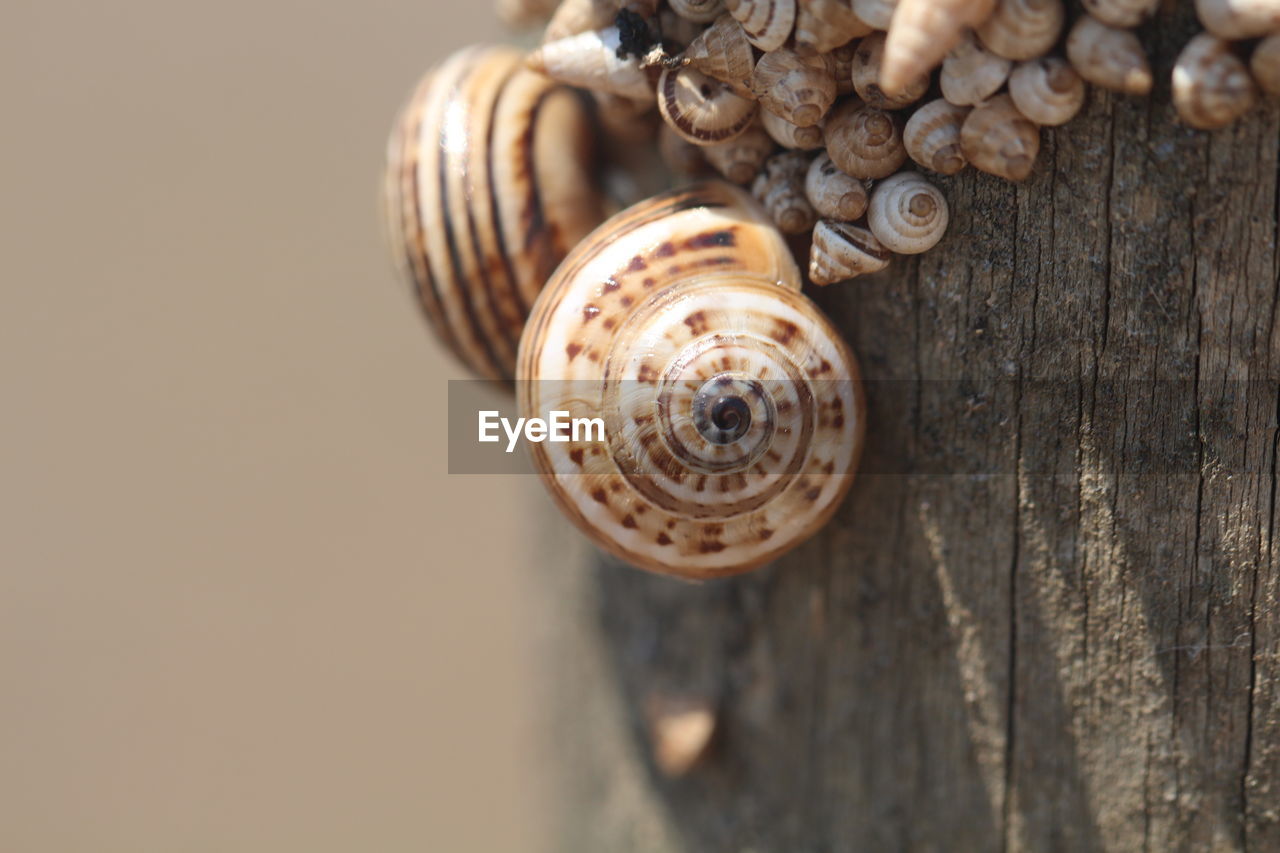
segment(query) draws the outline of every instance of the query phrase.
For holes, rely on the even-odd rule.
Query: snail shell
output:
[[[750,127],[741,135],[730,141],[716,144],[699,149],[711,165],[729,181],[741,185],[749,184],[762,169],[766,160],[774,151],[776,147],[772,138],[766,133],[761,125],[757,123]]]
[[[644,144],[652,141],[660,123],[654,109],[654,102],[650,99],[638,100],[596,91],[591,91],[590,95],[596,106],[595,112],[602,131],[611,139],[623,143]]]
[[[967,107],[957,106],[942,98],[927,103],[912,114],[903,131],[903,141],[909,156],[919,165],[932,171],[947,175],[956,174],[965,168],[967,161],[962,150],[960,135],[962,124],[971,110]]]
[[[741,23],[749,41],[756,47],[765,52],[776,50],[785,44],[793,29],[796,15],[796,0],[725,0],[726,7],[731,15]]]
[[[527,61],[529,67],[561,82],[587,89],[635,99],[652,98],[652,85],[638,58],[631,56],[624,58],[619,57],[620,35],[618,28],[612,27],[580,33],[544,45],[530,55]]]
[[[678,53],[698,38],[706,30],[706,24],[692,21],[679,15],[670,8],[662,8],[657,14],[657,34],[660,34],[660,42],[665,45],[670,46],[672,53]],[[724,13],[723,7],[719,11]]]
[[[971,36],[965,36],[944,59],[940,79],[941,90],[945,99],[958,106],[971,106],[982,102],[996,93],[1004,84],[1011,70],[1012,62],[985,49]]]
[[[1217,129],[1230,124],[1250,109],[1257,100],[1258,92],[1248,69],[1243,62],[1232,53],[1230,44],[1208,33],[1201,33],[1193,38],[1182,51],[1174,66],[1172,80],[1172,99],[1179,116],[1187,125],[1199,129]]]
[[[1039,128],[1020,113],[1009,95],[1000,95],[972,110],[961,127],[961,144],[963,152],[971,164],[981,170],[1010,180],[1019,181],[1029,177],[1039,152]]]
[[[1009,93],[1015,105],[1022,114],[1038,126],[1058,126],[1064,124],[1076,115],[1082,107],[1086,92],[1084,82],[1066,61],[1058,57],[1045,57],[1040,59],[1020,63],[1009,77]]]
[[[822,220],[815,226],[811,248],[809,271],[809,278],[815,285],[824,286],[883,270],[888,266],[892,255],[869,230],[848,223]]]
[[[876,179],[885,177],[897,171],[908,157],[903,142],[899,119],[893,114],[860,104],[855,99],[839,105],[833,110],[824,127],[824,132],[828,154],[841,170],[855,178]]]
[[[867,216],[868,227],[882,245],[890,251],[902,254],[918,254],[933,248],[942,238],[949,222],[949,209],[943,193],[919,175],[909,171],[893,175],[876,185],[872,193]]]
[[[906,86],[900,94],[892,96],[886,95],[879,83],[880,70],[884,56],[885,38],[884,33],[875,33],[859,41],[855,50],[850,72],[851,84],[864,102],[876,108],[890,110],[899,109],[915,102],[925,94],[930,82],[928,75],[921,76]]]
[[[1085,11],[1101,22],[1113,27],[1124,28],[1132,28],[1137,26],[1154,13],[1159,4],[1159,0],[1082,0]]]
[[[830,62],[822,55],[803,56],[791,50],[779,49],[763,55],[755,67],[752,86],[763,108],[800,127],[815,126],[828,111],[836,98],[836,85]]]
[[[612,25],[624,4],[621,0],[561,0],[554,12],[543,33],[543,44],[560,40],[584,32],[600,30]]]
[[[1134,95],[1144,95],[1151,91],[1153,80],[1146,56],[1136,36],[1127,30],[1110,27],[1085,14],[1078,20],[1067,38],[1066,50],[1069,61],[1084,80],[1109,90]]]
[[[889,30],[898,0],[851,0],[851,7],[856,16],[873,29],[883,31]]]
[[[717,19],[725,11],[724,0],[668,0],[668,4],[675,13],[685,19],[697,23],[709,23]]]
[[[900,0],[888,32],[880,85],[889,94],[901,93],[912,81],[928,74],[961,39],[967,28],[980,26],[994,10],[995,0]]]
[[[729,185],[714,181],[659,196],[616,215],[576,248],[563,263],[536,304],[520,349],[520,414],[545,419],[552,410],[605,421],[605,441],[561,441],[530,444],[533,466],[568,517],[600,546],[637,567],[697,579],[743,572],[772,560],[811,535],[831,516],[847,491],[862,447],[865,418],[858,366],[835,328],[800,291],[801,278],[784,240],[750,196]]]
[[[826,152],[822,152],[809,166],[805,176],[805,194],[816,213],[825,220],[850,221],[859,219],[866,211],[868,203],[868,194],[863,182],[841,172]]]
[[[830,51],[827,55],[832,64],[833,75],[836,79],[838,96],[852,94],[854,90],[852,76],[853,60],[857,47],[858,41],[854,41]]]
[[[557,0],[498,0],[497,7],[498,16],[505,24],[515,27],[526,27],[547,21],[557,7]]]
[[[801,150],[815,150],[825,145],[823,128],[816,126],[801,128],[768,111],[761,111],[760,116],[761,126],[772,139],[785,148]]]
[[[567,251],[603,219],[603,201],[594,188],[597,182],[585,164],[593,162],[591,117],[576,93],[522,67],[520,53],[509,48],[477,47],[458,52],[424,77],[398,118],[389,141],[384,187],[390,245],[403,274],[412,283],[432,330],[466,366],[485,378],[512,379],[517,343],[528,311],[541,287]]]
[[[769,158],[752,184],[752,194],[758,200],[781,231],[787,234],[801,234],[811,229],[817,217],[805,194],[805,183],[810,157],[806,152],[788,151],[776,154]]]
[[[1256,47],[1251,58],[1250,67],[1255,79],[1262,89],[1273,95],[1280,95],[1280,33],[1276,33],[1262,40]]]
[[[1057,41],[1063,27],[1065,12],[1062,0],[1000,0],[994,11],[976,31],[984,46],[993,53],[1011,60],[1028,60],[1042,55],[1049,51]]]
[[[821,54],[826,54],[854,39],[872,33],[872,28],[855,14],[846,0],[798,0],[797,14],[794,37],[798,49]]]
[[[658,84],[658,106],[663,119],[683,138],[696,145],[708,145],[732,140],[753,124],[758,108],[755,102],[734,94],[728,85],[699,71],[690,65],[664,69]]]
[[[1258,37],[1273,33],[1280,33],[1280,2],[1276,0],[1196,0],[1195,6],[1200,22],[1211,33],[1225,40],[1240,40]]]
[[[684,54],[685,60],[696,69],[729,85],[735,93],[743,97],[756,97],[750,87],[755,61],[754,51],[741,25],[731,16],[725,13],[690,43]]]

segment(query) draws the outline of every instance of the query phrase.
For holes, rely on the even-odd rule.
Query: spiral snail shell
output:
[[[731,15],[741,23],[749,41],[756,47],[766,52],[778,49],[786,43],[793,30],[796,16],[796,0],[725,0],[725,5]]]
[[[1066,61],[1058,57],[1044,57],[1039,59],[1020,63],[1010,75],[1008,89],[1014,104],[1023,115],[1039,126],[1058,126],[1064,124],[1076,115],[1083,105],[1086,93],[1084,82]]]
[[[868,227],[882,245],[889,250],[901,254],[917,254],[927,251],[937,244],[944,235],[949,221],[949,210],[944,196],[939,190],[919,175],[911,172],[901,172],[877,184],[872,194],[867,217]]]
[[[1280,0],[1196,0],[1195,5],[1197,15],[1204,26],[1209,32],[1225,40],[1238,40],[1264,36],[1271,33],[1280,33]]]
[[[712,181],[661,195],[614,216],[574,250],[558,270],[536,304],[520,346],[520,411],[527,418],[558,410],[605,421],[604,441],[569,440],[531,445],[534,467],[565,514],[602,547],[636,567],[697,579],[743,572],[777,557],[815,532],[833,514],[849,487],[862,445],[865,415],[857,365],[838,333],[800,290],[800,275],[783,239],[748,195],[728,184]]]
[[[1233,54],[1229,43],[1209,33],[1201,33],[1189,41],[1174,65],[1172,92],[1174,105],[1181,119],[1191,127],[1208,130],[1226,127],[1250,109],[1258,98],[1257,88],[1245,63]]]
[[[879,179],[895,173],[907,159],[907,152],[903,144],[900,122],[894,114],[860,104],[854,99],[836,106],[827,120],[824,130],[828,153],[839,169],[851,176],[862,179]]]
[[[1280,95],[1280,32],[1261,40],[1255,48],[1250,60],[1250,68],[1258,84],[1263,90],[1272,95]]]
[[[739,22],[726,13],[720,17],[690,43],[683,54],[684,60],[698,70],[730,86],[735,93],[743,97],[756,97],[749,86],[755,63],[754,50]]]
[[[870,231],[850,223],[822,220],[815,226],[811,250],[809,272],[810,279],[815,285],[824,286],[883,270],[890,264],[891,252],[882,245]]]
[[[801,150],[815,150],[824,146],[824,135],[823,128],[819,126],[799,127],[770,111],[761,111],[760,116],[760,123],[767,134],[776,142],[785,148]]]
[[[1039,152],[1039,129],[1018,110],[1010,95],[1000,95],[973,109],[965,120],[961,130],[961,147],[968,161],[978,169],[1014,181],[1022,181],[1030,175]]]
[[[798,0],[794,39],[798,48],[803,51],[825,54],[847,43],[852,39],[869,34],[873,29],[858,17],[846,0]]]
[[[705,74],[690,65],[664,69],[658,83],[658,106],[662,117],[677,134],[691,143],[704,146],[731,140],[744,132],[754,123],[758,108],[756,103],[734,93],[729,85]]]
[[[940,82],[943,97],[949,102],[958,106],[973,106],[981,103],[993,95],[1004,85],[1012,66],[1011,60],[997,55],[982,47],[973,35],[966,35],[943,60]]]
[[[830,60],[821,55],[803,56],[793,50],[779,49],[763,55],[755,67],[752,86],[763,108],[800,127],[813,126],[820,122],[836,99],[837,87]]]
[[[1132,95],[1143,95],[1149,93],[1153,84],[1153,77],[1144,51],[1136,36],[1130,31],[1109,26],[1088,15],[1083,15],[1074,25],[1067,38],[1066,47],[1067,56],[1071,64],[1083,79],[1106,89]]]
[[[976,31],[985,48],[998,55],[1013,60],[1027,60],[1043,55],[1052,48],[1061,33],[1065,16],[1062,0],[1000,0],[993,13]]]
[[[824,219],[839,221],[853,221],[862,217],[868,206],[868,194],[863,182],[840,171],[824,151],[809,164],[805,177],[805,193],[817,214]]]
[[[485,378],[512,379],[516,350],[524,320],[539,290],[568,250],[604,218],[603,203],[589,169],[593,148],[590,116],[576,93],[522,67],[520,53],[506,47],[475,47],[458,52],[424,77],[398,118],[388,144],[384,189],[387,225],[393,256],[413,287],[433,331],[463,363]]]
[[[967,161],[961,148],[960,133],[964,121],[970,111],[969,107],[957,106],[941,97],[926,104],[914,112],[907,122],[903,132],[904,144],[909,155],[916,163],[929,170],[947,175],[956,174],[965,168]]]

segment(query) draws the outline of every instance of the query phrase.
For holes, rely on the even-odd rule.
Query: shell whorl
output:
[[[871,197],[867,218],[869,229],[887,250],[901,254],[918,254],[929,250],[941,240],[949,223],[949,209],[943,193],[916,173],[901,172],[876,185]]]
[[[857,366],[837,331],[799,290],[801,277],[783,239],[749,196],[732,186],[714,181],[661,195],[615,216],[569,255],[537,302],[520,348],[520,410],[524,417],[544,417],[553,409],[605,420],[605,441],[531,444],[534,466],[565,513],[601,546],[635,566],[695,579],[741,572],[771,560],[812,534],[835,510],[849,486],[860,451],[865,420]]]

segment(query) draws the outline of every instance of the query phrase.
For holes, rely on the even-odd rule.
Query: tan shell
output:
[[[875,237],[869,230],[848,223],[822,220],[814,228],[808,273],[810,281],[815,285],[824,286],[883,270],[889,265],[891,254]]]
[[[649,78],[636,57],[619,58],[620,35],[617,28],[612,26],[599,30],[585,32],[545,44],[530,55],[527,62],[529,67],[558,81],[583,88],[636,99],[652,98],[653,88]]]
[[[1064,124],[1076,115],[1083,106],[1086,90],[1083,80],[1066,61],[1058,57],[1046,57],[1021,63],[1011,73],[1009,80],[1009,93],[1017,109],[1035,124],[1042,126],[1058,126]]]
[[[879,83],[880,70],[883,60],[886,35],[877,32],[860,40],[855,49],[850,71],[851,82],[855,90],[865,103],[880,109],[895,110],[906,106],[920,99],[928,89],[931,80],[925,75],[912,82],[899,94],[890,96],[885,93]]]
[[[1067,39],[1066,50],[1069,61],[1084,80],[1109,90],[1134,95],[1144,95],[1150,92],[1153,80],[1146,56],[1136,36],[1127,30],[1110,27],[1085,14],[1076,22]]]
[[[861,218],[866,211],[868,203],[868,194],[864,183],[840,171],[827,153],[823,152],[809,164],[804,185],[805,194],[817,215],[824,219],[839,221],[853,221]]]
[[[706,756],[718,727],[717,714],[713,703],[704,696],[688,695],[665,695],[654,693],[646,697],[644,705],[644,716],[654,763],[664,776],[675,780],[686,775]]]
[[[1011,60],[1028,60],[1046,54],[1057,41],[1063,28],[1065,12],[1062,0],[999,0],[994,12],[976,31],[983,45],[991,52]]]
[[[517,27],[524,27],[546,22],[558,6],[558,0],[498,0],[497,5],[498,17],[507,25]]]
[[[656,104],[650,99],[638,100],[592,90],[591,96],[596,105],[596,114],[602,129],[608,137],[623,143],[644,144],[652,141],[661,123],[654,108]]]
[[[953,49],[944,60],[940,77],[941,90],[945,99],[958,106],[971,106],[982,102],[996,93],[1004,84],[1011,70],[1012,62],[983,48],[972,35],[967,35]]]
[[[762,107],[800,127],[809,127],[819,123],[835,101],[837,88],[830,63],[825,56],[817,55],[804,56],[784,48],[765,54],[757,63],[754,73],[752,87]]]
[[[668,4],[675,13],[684,19],[698,23],[709,23],[715,20],[726,11],[723,0],[668,0]]]
[[[900,120],[893,114],[860,104],[856,100],[842,103],[833,110],[824,127],[824,132],[828,154],[840,169],[853,177],[863,179],[879,179],[895,173],[908,157],[902,139]]]
[[[947,175],[953,175],[964,169],[967,164],[960,142],[960,130],[971,108],[953,105],[944,99],[940,98],[926,104],[914,112],[907,122],[903,132],[903,143],[910,157],[919,165],[932,171]]]
[[[730,85],[735,94],[745,97],[755,97],[750,85],[756,60],[753,49],[738,21],[726,14],[719,18],[690,44],[683,55],[690,65],[706,74]]]
[[[568,251],[603,219],[603,202],[588,166],[593,158],[591,117],[575,92],[521,67],[521,54],[510,48],[478,47],[458,52],[424,77],[397,120],[388,144],[384,188],[389,242],[401,272],[412,285],[433,332],[469,368],[482,377],[510,380],[514,374],[516,345],[531,305],[548,277]]]
[[[749,41],[760,50],[768,52],[782,47],[790,36],[793,29],[796,15],[796,0],[725,0],[726,7],[731,15],[741,23]]]
[[[872,28],[854,13],[847,0],[797,0],[797,15],[794,36],[797,49],[822,54],[826,54],[856,38],[872,33]]]
[[[1280,2],[1276,0],[1196,0],[1195,7],[1201,24],[1211,33],[1225,40],[1242,40],[1280,32]]]
[[[588,31],[598,31],[614,24],[618,12],[624,5],[623,0],[561,0],[543,33],[543,43],[546,44]]]
[[[801,128],[768,111],[762,111],[759,116],[762,127],[771,138],[784,148],[802,150],[815,150],[824,146],[825,142],[823,129],[818,126]]]
[[[678,178],[688,179],[706,176],[709,171],[709,164],[704,154],[705,149],[687,141],[668,125],[663,122],[658,133],[658,148],[661,159],[671,173]]]
[[[898,0],[850,0],[852,11],[869,26],[876,30],[885,31],[889,30]]]
[[[1273,95],[1280,95],[1280,32],[1262,40],[1256,47],[1251,58],[1250,67],[1256,81],[1263,90]]]
[[[567,411],[571,418],[603,418],[605,441],[550,441],[529,444],[533,466],[565,514],[601,547],[640,568],[698,579],[738,573],[771,561],[817,531],[835,511],[849,488],[863,442],[865,411],[857,364],[837,330],[800,291],[801,278],[785,241],[757,204],[739,189],[716,181],[659,196],[620,213],[579,244],[559,268],[536,305],[519,350],[521,416],[547,419],[552,411]]]
[[[1083,5],[1086,12],[1101,22],[1110,26],[1121,28],[1134,28],[1152,15],[1159,6],[1160,0],[1083,0]]]
[[[774,142],[758,122],[749,128],[742,134],[730,141],[707,146],[700,149],[709,164],[729,181],[741,185],[749,184],[761,170],[766,160],[777,149]]]
[[[898,94],[919,77],[926,75],[941,62],[948,52],[958,44],[967,29],[981,25],[993,11],[996,0],[900,0],[888,32],[880,84],[888,94]]]
[[[961,146],[966,157],[972,165],[981,170],[1010,180],[1019,181],[1028,177],[1034,167],[1039,149],[1039,128],[1018,111],[1009,95],[1000,95],[973,109],[961,127]]]
[[[853,59],[859,42],[854,41],[830,51],[827,55],[832,64],[833,75],[836,79],[838,96],[847,95],[854,92],[852,76]]]
[[[1178,57],[1173,70],[1172,97],[1175,108],[1184,123],[1198,129],[1217,129],[1232,123],[1256,103],[1258,96],[1257,88],[1245,64],[1232,53],[1230,44],[1208,33],[1200,33],[1189,42]]]
[[[759,201],[782,232],[788,234],[799,234],[811,229],[817,217],[805,194],[805,182],[810,157],[806,152],[790,151],[776,154],[769,158],[751,186],[752,194]]]
[[[949,219],[948,205],[942,192],[916,173],[902,172],[878,183],[872,193],[867,216],[868,227],[880,243],[890,251],[901,254],[918,254],[933,248],[945,234]]]
[[[758,110],[755,102],[736,95],[727,85],[689,66],[665,69],[660,77],[658,89],[658,106],[663,119],[683,138],[696,145],[708,145],[730,140],[744,132],[754,121]]]
[[[706,30],[706,24],[691,21],[677,14],[669,8],[662,8],[657,15],[657,29],[665,46],[669,46],[672,53],[678,53],[698,38]]]

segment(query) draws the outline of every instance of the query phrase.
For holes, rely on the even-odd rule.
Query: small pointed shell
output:
[[[1195,6],[1200,22],[1210,33],[1227,40],[1242,40],[1280,32],[1280,2],[1276,0],[1196,0]]]
[[[830,62],[823,55],[804,56],[787,49],[779,49],[765,54],[755,66],[752,87],[763,108],[800,127],[809,127],[819,123],[835,101],[837,89]]]
[[[884,55],[885,37],[884,33],[875,33],[860,40],[855,49],[850,71],[851,82],[856,92],[867,104],[881,109],[896,110],[915,102],[924,95],[931,83],[927,75],[915,79],[898,95],[890,96],[885,93],[879,83],[880,70]]]
[[[814,285],[824,286],[883,270],[888,266],[892,255],[869,230],[846,223],[821,220],[814,228],[808,275]]]
[[[1035,124],[1042,126],[1058,126],[1064,124],[1076,115],[1083,105],[1086,89],[1083,81],[1065,60],[1058,57],[1045,57],[1040,59],[1020,63],[1009,77],[1009,93],[1016,107]]]
[[[1000,0],[995,11],[976,31],[983,45],[991,52],[1011,60],[1026,60],[1038,57],[1048,52],[1058,40],[1063,27],[1065,11],[1062,0]]]
[[[903,144],[899,119],[893,114],[860,104],[855,100],[843,103],[833,110],[826,123],[824,130],[828,154],[841,170],[854,177],[864,179],[876,179],[886,177],[896,172],[907,158],[907,153]]]
[[[872,194],[867,216],[868,226],[877,239],[889,250],[901,254],[917,254],[927,251],[938,243],[945,233],[949,220],[948,206],[942,192],[916,173],[904,172],[895,175],[877,184]]]
[[[1014,181],[1023,180],[1032,172],[1039,149],[1039,129],[1020,113],[1008,95],[1000,95],[973,109],[961,127],[961,145],[966,158],[978,169]]]
[[[854,13],[847,0],[797,0],[798,5],[794,37],[797,48],[803,51],[825,54],[846,44],[853,39],[867,35],[872,32],[872,28]]]
[[[726,14],[719,18],[699,36],[691,42],[685,52],[684,57],[690,65],[706,74],[730,85],[735,94],[745,97],[755,97],[750,87],[755,61],[753,49],[741,25],[732,17]]]
[[[763,206],[782,232],[788,234],[800,234],[812,228],[817,217],[804,192],[805,178],[809,163],[809,155],[804,152],[783,152],[770,157],[752,185],[752,193]]]
[[[673,11],[682,18],[697,23],[709,23],[713,21],[726,11],[723,0],[668,0],[668,4]]]
[[[652,88],[649,78],[636,57],[619,58],[620,34],[616,26],[600,30],[584,32],[544,45],[529,56],[527,63],[531,69],[541,72],[558,81],[583,88],[636,99],[652,98]]]
[[[796,15],[796,0],[725,0],[726,7],[731,15],[741,23],[749,41],[760,50],[768,52],[782,47],[790,36],[793,29]]]
[[[876,30],[885,31],[889,30],[892,19],[898,0],[851,0],[851,7],[854,13],[869,26]]]
[[[1066,45],[1067,56],[1071,64],[1084,80],[1109,90],[1134,95],[1143,95],[1150,92],[1153,81],[1151,71],[1142,47],[1136,36],[1127,30],[1110,27],[1085,14],[1078,20],[1069,34]]]
[[[704,155],[705,149],[687,141],[668,125],[663,122],[658,134],[658,148],[661,159],[673,175],[682,179],[689,179],[706,175],[708,171],[708,163]]]
[[[947,56],[943,63],[940,78],[941,90],[945,99],[956,106],[970,106],[980,103],[993,95],[1004,85],[1012,66],[1011,61],[986,50],[971,35],[965,37]]]
[[[774,141],[764,130],[758,122],[741,135],[732,140],[704,147],[700,149],[708,162],[722,175],[731,182],[742,185],[750,183],[761,170],[765,162],[776,148]]]
[[[863,183],[839,170],[824,151],[809,166],[805,180],[805,193],[817,214],[824,219],[839,221],[853,221],[859,219],[866,211],[868,203],[868,193]]]
[[[1108,26],[1123,28],[1134,28],[1152,15],[1158,7],[1160,0],[1083,0],[1083,5],[1086,12]]]
[[[658,89],[658,106],[663,119],[683,138],[696,145],[707,145],[730,140],[744,132],[754,121],[757,111],[756,103],[733,93],[728,85],[706,75],[690,66],[665,69],[660,77]]]
[[[953,105],[944,99],[940,98],[930,102],[914,112],[906,124],[903,134],[904,145],[911,158],[922,167],[941,174],[952,175],[962,171],[967,164],[960,142],[960,130],[971,108]]]
[[[767,134],[780,145],[788,149],[805,150],[813,150],[824,147],[825,142],[823,129],[818,126],[801,128],[766,110],[760,112],[760,122]]]
[[[889,94],[899,93],[914,80],[929,73],[961,39],[967,28],[980,26],[994,10],[995,0],[900,0],[887,38],[884,62],[881,73],[881,86]]]
[[[1262,40],[1256,47],[1252,56],[1250,66],[1256,81],[1267,93],[1274,95],[1280,95],[1280,31]]]
[[[1173,70],[1172,97],[1175,108],[1184,123],[1198,129],[1217,129],[1230,124],[1250,109],[1257,100],[1257,88],[1244,63],[1232,53],[1230,44],[1208,33],[1201,33],[1193,38],[1179,55]]]

